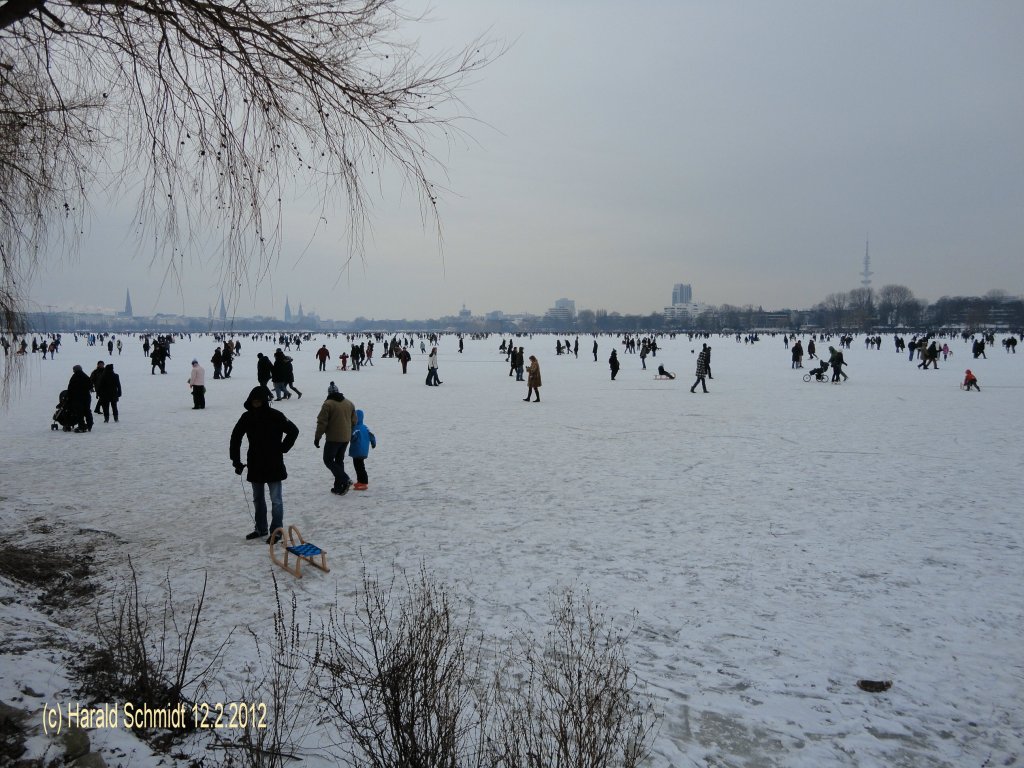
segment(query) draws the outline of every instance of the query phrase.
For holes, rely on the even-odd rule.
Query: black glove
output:
[[[245,469],[245,465],[240,463],[235,462],[234,465],[234,470],[236,475],[241,475],[244,469]]]

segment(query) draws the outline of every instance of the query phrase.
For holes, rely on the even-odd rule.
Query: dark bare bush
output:
[[[488,745],[490,764],[513,768],[633,768],[646,758],[658,719],[629,664],[626,647],[633,625],[618,630],[592,602],[588,593],[578,597],[573,590],[567,590],[553,603],[553,625],[542,644],[529,634],[521,634],[496,673],[494,690],[495,714],[490,727]]]
[[[202,659],[195,646],[205,600],[206,576],[199,595],[189,608],[185,619],[176,605],[169,574],[162,585],[160,597],[154,602],[140,593],[137,574],[129,557],[129,575],[110,598],[108,612],[97,608],[96,619],[97,642],[84,656],[84,664],[80,671],[81,693],[94,702],[130,702],[136,707],[148,706],[153,709],[162,709],[183,704],[188,710],[194,701],[202,699],[216,676],[223,651],[230,638],[226,638],[213,652]],[[189,716],[184,728],[162,729],[147,735],[153,738],[168,739],[187,732],[192,721]]]
[[[404,592],[395,590],[396,576],[385,586],[365,573],[353,615],[332,611],[323,638],[318,695],[335,720],[348,764],[376,768],[470,768],[484,764],[480,738],[487,715],[487,691],[481,689],[482,641],[470,631],[470,618],[458,619],[452,596],[445,587],[434,583],[422,566],[416,576],[404,575]]]

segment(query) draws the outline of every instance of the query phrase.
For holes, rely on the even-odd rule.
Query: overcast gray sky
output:
[[[299,199],[289,206],[284,252],[273,274],[232,308],[237,315],[282,315],[285,298],[326,318],[423,318],[455,313],[464,303],[471,311],[542,312],[560,297],[572,298],[579,308],[650,314],[669,303],[673,283],[691,283],[695,301],[783,308],[811,307],[829,293],[859,287],[865,243],[870,237],[874,287],[900,282],[928,301],[947,294],[1024,293],[1024,2],[881,1],[663,2],[433,0],[433,22],[406,29],[428,49],[460,47],[482,32],[510,46],[462,95],[477,122],[466,126],[473,138],[445,149],[449,191],[439,201],[444,237],[440,250],[408,191],[386,185],[373,200],[373,225],[363,259],[345,273],[338,266],[346,257],[342,212],[314,232],[316,205]],[[31,294],[37,306],[121,308],[128,288],[137,314],[172,311],[203,316],[219,295],[218,272],[195,258],[179,286],[162,282],[163,272],[123,229],[131,203],[94,209],[81,259],[42,271]]]

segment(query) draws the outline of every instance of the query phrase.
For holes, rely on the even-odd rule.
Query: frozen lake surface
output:
[[[861,336],[845,354],[851,380],[841,385],[803,383],[780,336],[751,345],[713,336],[710,394],[690,393],[699,341],[665,338],[647,370],[611,336],[599,337],[598,363],[591,356],[592,337],[580,336],[580,357],[556,356],[553,335],[516,339],[543,367],[542,403],[523,403],[527,385],[510,379],[498,336],[468,341],[462,355],[453,336],[440,340],[440,388],[425,388],[426,358],[416,345],[408,376],[389,358],[358,372],[318,371],[314,353],[323,341],[337,360],[343,340],[320,336],[294,351],[296,382],[305,397],[276,404],[302,431],[286,460],[285,519],[329,552],[331,574],[312,571],[300,582],[279,571],[281,584],[298,595],[300,610],[319,613],[360,584],[362,567],[386,575],[395,564],[413,571],[421,564],[471,605],[485,634],[501,639],[516,628],[543,629],[553,590],[585,586],[613,618],[638,613],[629,657],[662,715],[651,766],[999,766],[1024,764],[1024,450],[1024,356],[989,347],[987,359],[973,360],[968,342],[950,342],[955,355],[936,370],[921,371],[885,337],[881,350],[866,350]],[[43,547],[53,538],[92,549],[105,585],[125,572],[125,554],[131,554],[143,585],[158,585],[169,570],[178,596],[195,594],[208,570],[206,642],[244,625],[266,633],[273,606],[268,548],[243,541],[253,526],[248,490],[230,468],[227,439],[255,380],[256,352],[272,353],[276,343],[245,339],[232,379],[212,381],[212,337],[175,342],[167,374],[153,376],[138,339],[126,336],[124,354],[112,358],[123,385],[120,424],[98,422],[89,435],[49,431],[50,416],[76,362],[89,373],[107,352],[67,336],[56,361],[30,360],[22,388],[0,419],[3,448],[0,519],[7,540]],[[371,488],[336,498],[313,440],[316,416],[331,380],[361,409],[379,444],[367,461]],[[10,702],[28,685],[51,700],[70,694],[45,653],[0,651],[0,700]],[[186,380],[193,355],[207,367],[207,410],[193,411]],[[15,600],[0,601],[4,634],[28,633],[32,622]],[[249,659],[240,642],[224,667],[226,689]],[[303,766],[333,765],[311,734]],[[118,741],[123,765],[148,765],[153,758]],[[894,681],[885,694],[867,694],[855,686],[859,678]],[[966,367],[976,371],[983,391],[966,393],[958,386]],[[614,344],[623,364],[616,382],[610,381],[607,358]],[[673,382],[653,378],[658,362],[679,375]],[[101,750],[119,736],[96,733]]]

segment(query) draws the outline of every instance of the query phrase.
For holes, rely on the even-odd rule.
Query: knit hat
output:
[[[328,388],[328,394],[338,394],[339,391],[334,381],[330,381]]]
[[[198,364],[198,360],[197,359],[193,359],[191,362],[193,365]]]

